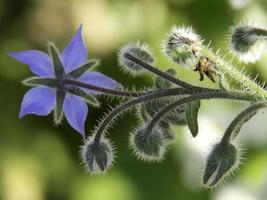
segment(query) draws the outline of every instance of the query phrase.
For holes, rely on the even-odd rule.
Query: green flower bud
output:
[[[163,50],[166,55],[170,57],[173,61],[186,67],[192,68],[196,66],[197,62],[197,59],[199,52],[202,48],[202,42],[199,36],[195,33],[191,27],[178,27],[174,26],[169,33],[165,42],[163,45]]]
[[[267,30],[254,26],[254,25],[245,24],[243,25],[239,25],[233,28],[231,39],[231,49],[233,53],[234,54],[242,61],[246,63],[252,63],[258,60],[262,54],[265,46],[264,42],[264,38],[265,40],[267,35]]]
[[[106,169],[110,167],[113,161],[113,149],[110,143],[107,139],[103,138],[102,137],[99,143],[94,142],[94,137],[92,137],[87,140],[85,144],[82,148],[82,156],[83,160],[86,165],[89,172],[92,173],[102,173],[106,171]]]
[[[130,139],[130,143],[134,150],[134,153],[141,159],[151,161],[157,161],[162,160],[165,152],[166,146],[162,130],[158,127],[155,127],[151,130],[147,129],[146,125],[141,128],[134,134],[133,133]]]
[[[150,49],[147,44],[141,44],[138,42],[136,43],[128,44],[122,47],[119,51],[118,56],[119,64],[122,68],[122,70],[129,73],[133,75],[136,75],[141,73],[144,72],[143,67],[131,61],[124,56],[126,52],[127,53],[130,54],[143,61],[151,65],[155,64],[154,63],[154,58]]]
[[[208,156],[205,171],[203,178],[203,183],[205,186],[212,187],[219,183],[219,182],[227,177],[229,177],[237,167],[238,165],[238,151],[236,147],[232,144],[222,142],[218,144],[214,146],[214,147]]]

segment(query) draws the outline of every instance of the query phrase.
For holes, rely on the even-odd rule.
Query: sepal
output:
[[[54,111],[54,120],[56,124],[60,124],[62,120],[63,116],[63,110],[64,100],[66,95],[66,91],[65,93],[64,89],[58,88],[56,92],[56,105]]]
[[[67,77],[70,77],[76,79],[78,78],[87,71],[92,68],[98,65],[99,65],[99,60],[95,59],[92,59],[90,60],[83,65],[79,67],[76,69],[75,69],[67,74]]]
[[[100,103],[99,102],[95,96],[90,94],[79,88],[71,88],[67,91],[71,92],[71,93],[81,97],[89,104],[95,107],[100,107]]]
[[[22,81],[23,84],[27,86],[37,86],[41,85],[50,87],[55,88],[57,86],[57,82],[56,80],[52,78],[47,78],[35,77],[31,77],[29,78],[28,78]]]
[[[61,60],[59,52],[56,47],[53,43],[49,42],[48,44],[48,48],[51,59],[52,58],[56,79],[61,79],[65,75],[65,71],[62,63]]]

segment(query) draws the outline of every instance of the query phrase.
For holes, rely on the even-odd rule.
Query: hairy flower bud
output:
[[[118,57],[119,63],[123,70],[133,75],[135,75],[143,72],[144,71],[142,67],[136,63],[131,61],[125,57],[126,52],[127,53],[130,54],[135,57],[149,64],[154,64],[154,58],[150,49],[147,44],[141,44],[138,42],[136,43],[128,44],[124,46],[120,49],[118,53]]]
[[[110,167],[111,164],[113,160],[113,156],[112,147],[108,140],[104,138],[101,138],[100,142],[96,142],[94,141],[94,137],[92,137],[87,140],[85,144],[82,148],[82,156],[83,160],[86,165],[89,172],[92,173],[101,173],[105,172],[108,167]]]
[[[163,45],[163,49],[165,54],[170,57],[173,61],[186,67],[192,68],[196,65],[198,54],[202,47],[202,42],[199,36],[195,33],[191,27],[178,27],[174,26],[169,33],[165,42]]]
[[[144,160],[155,161],[161,160],[163,158],[165,151],[166,145],[163,134],[162,130],[158,127],[155,127],[151,130],[150,130],[146,128],[148,127],[144,126],[143,127],[139,129],[136,133],[131,136],[130,141],[136,155],[140,158]]]
[[[238,164],[238,151],[236,147],[232,144],[222,142],[214,146],[212,150],[208,156],[205,171],[203,178],[203,184],[209,187],[211,187],[215,186],[215,185],[226,177],[229,177],[233,171],[237,168]]]
[[[231,35],[231,49],[234,54],[242,61],[248,63],[252,63],[258,60],[262,54],[264,49],[264,39],[266,39],[267,34],[267,30],[254,26],[246,24],[244,25],[239,25],[234,28],[233,27],[233,31]]]

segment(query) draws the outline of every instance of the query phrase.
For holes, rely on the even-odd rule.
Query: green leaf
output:
[[[198,133],[198,120],[197,120],[199,108],[200,108],[200,101],[198,100],[199,101],[194,101],[187,104],[188,107],[186,111],[186,117],[187,123],[193,137],[196,137]]]
[[[56,92],[56,106],[54,112],[54,120],[56,124],[60,124],[61,121],[63,117],[63,106],[66,93],[63,89],[58,88]]]
[[[49,52],[53,62],[55,73],[55,75],[57,79],[61,79],[64,75],[65,73],[63,65],[60,58],[60,55],[56,47],[53,43],[48,43],[48,46]]]
[[[84,98],[87,103],[93,106],[98,107],[100,106],[100,104],[96,97],[92,95],[87,93],[83,90],[79,88],[72,88],[67,90],[69,91],[69,92],[76,95],[81,97]]]
[[[75,78],[75,79],[79,77],[84,73],[89,70],[89,69],[98,65],[99,64],[99,60],[92,59],[88,61],[88,62],[81,66],[76,69],[72,70],[74,71],[69,72],[67,76],[70,77]]]
[[[23,81],[22,83],[27,86],[35,86],[42,85],[50,87],[56,87],[57,85],[57,81],[55,79],[51,78],[46,78],[34,77],[30,77],[32,78],[28,78],[24,80]]]

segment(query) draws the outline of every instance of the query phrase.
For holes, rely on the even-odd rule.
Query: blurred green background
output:
[[[160,45],[171,25],[192,25],[207,43],[212,40],[211,46],[214,50],[221,49],[221,55],[228,53],[227,35],[231,26],[241,20],[253,20],[259,23],[267,24],[267,0],[108,0],[0,0],[0,141],[0,200],[169,200],[263,200],[267,199],[267,138],[266,115],[258,114],[242,131],[239,140],[242,147],[246,148],[246,159],[235,177],[230,181],[214,190],[206,190],[201,185],[201,177],[206,156],[211,144],[219,138],[230,121],[244,105],[233,102],[214,101],[202,104],[200,118],[200,132],[198,138],[191,138],[186,127],[173,127],[177,135],[176,141],[171,145],[164,161],[160,163],[147,163],[137,160],[128,148],[129,131],[138,123],[131,113],[119,121],[110,132],[110,137],[117,147],[117,156],[115,165],[104,176],[91,176],[82,168],[79,152],[82,141],[79,135],[65,122],[59,127],[55,126],[51,115],[47,117],[28,116],[20,120],[17,118],[22,98],[27,89],[21,85],[20,81],[32,75],[27,67],[9,58],[5,52],[12,50],[38,49],[46,51],[46,41],[54,41],[62,50],[81,23],[85,25],[83,33],[88,47],[89,57],[101,58],[102,62],[98,70],[110,76],[129,88],[136,87],[151,86],[153,79],[149,76],[133,78],[119,71],[116,57],[117,49],[127,42],[139,40],[148,43],[157,57],[157,65],[162,69],[173,65],[181,78],[199,85],[198,74],[183,69],[166,60],[161,54]],[[86,125],[87,135],[102,115],[107,110],[108,104],[113,105],[117,102],[101,98],[103,107],[99,109],[90,108]],[[245,67],[252,77],[259,73],[259,81],[267,80],[267,52],[264,56],[258,63]],[[203,85],[209,85],[210,81],[204,81]],[[239,68],[244,66],[239,63]]]

